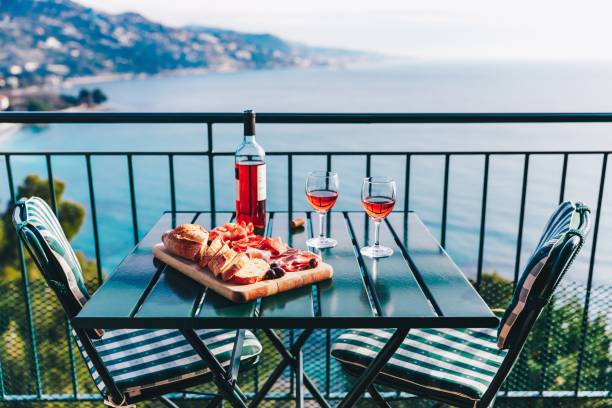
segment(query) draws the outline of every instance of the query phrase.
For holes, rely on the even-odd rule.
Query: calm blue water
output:
[[[269,112],[465,112],[612,111],[612,66],[596,63],[575,64],[408,62],[403,61],[335,69],[264,71],[146,79],[101,84],[115,109],[123,111],[241,111],[246,108]],[[414,151],[507,150],[610,150],[612,126],[603,124],[576,124],[540,125],[500,124],[490,125],[259,125],[257,138],[267,150],[378,150],[404,152]],[[54,125],[39,129],[28,128],[0,141],[2,151],[56,151],[63,150],[118,151],[197,151],[206,149],[205,129],[196,125]],[[522,175],[522,156],[494,156],[491,160],[484,269],[513,277]],[[469,276],[475,276],[481,200],[483,157],[462,155],[451,160],[447,243],[448,251]],[[109,272],[131,248],[132,238],[126,159],[112,156],[93,158],[94,183],[100,227],[103,267]],[[534,245],[547,216],[558,200],[562,157],[537,155],[531,158],[526,208],[523,263]],[[141,237],[162,212],[170,207],[167,158],[149,156],[135,159],[135,178],[140,231]],[[410,181],[410,207],[417,211],[439,238],[444,158],[427,156],[414,156]],[[175,158],[178,209],[209,209],[207,160],[202,157]],[[601,168],[601,156],[573,156],[569,162],[566,196],[595,206]],[[341,197],[336,208],[359,209],[360,182],[365,172],[365,158],[361,156],[336,157],[332,164],[341,176]],[[84,157],[54,157],[54,175],[67,183],[66,197],[89,206]],[[612,236],[610,186],[606,186],[595,272],[596,283],[612,283],[612,255],[605,244]],[[286,158],[270,157],[268,161],[268,203],[270,209],[286,209]],[[217,208],[232,210],[234,194],[231,158],[219,158],[215,163]],[[294,208],[306,209],[302,183],[308,171],[326,166],[322,157],[295,157],[294,162]],[[398,182],[399,203],[404,203],[404,156],[373,157],[373,174],[393,176]],[[229,152],[237,146],[242,135],[240,125],[214,125],[214,149]],[[28,156],[13,158],[15,180],[22,180],[26,174],[38,173],[46,177],[44,158]],[[94,253],[90,218],[74,243],[91,258]],[[571,272],[571,279],[582,281],[587,277],[590,242]],[[0,164],[0,205],[7,205],[5,163]]]

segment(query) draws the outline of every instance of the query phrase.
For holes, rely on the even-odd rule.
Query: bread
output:
[[[209,234],[202,226],[194,224],[183,224],[171,230],[166,231],[162,236],[162,241],[168,251],[178,256],[192,260],[198,261],[200,256],[206,248]]]
[[[244,285],[249,284],[255,283],[262,280],[265,276],[267,272],[270,268],[269,264],[265,261],[260,259],[253,259],[235,274],[232,276],[231,281],[235,283]]]
[[[244,253],[239,253],[241,254],[236,255],[233,259],[222,268],[221,267],[220,276],[223,281],[229,281],[237,273],[243,268],[250,262],[250,258]]]
[[[202,267],[207,267],[209,262],[223,246],[223,242],[221,238],[217,236],[217,238],[210,242],[205,251],[204,255],[200,257],[199,264]]]
[[[224,266],[231,263],[231,260],[238,254],[229,247],[226,242],[222,247],[214,256],[208,263],[208,268],[213,272],[215,276],[219,277]]]

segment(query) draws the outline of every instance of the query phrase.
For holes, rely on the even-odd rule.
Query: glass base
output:
[[[381,258],[390,256],[393,254],[393,250],[390,248],[382,246],[367,246],[369,247],[364,247],[360,249],[360,253],[364,256],[371,258]]]
[[[322,237],[317,237],[309,239],[306,242],[307,246],[319,249],[335,247],[337,245],[337,241],[335,239]]]

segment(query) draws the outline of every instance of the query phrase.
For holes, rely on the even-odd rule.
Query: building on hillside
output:
[[[0,112],[9,108],[10,104],[8,96],[1,94],[0,95]]]

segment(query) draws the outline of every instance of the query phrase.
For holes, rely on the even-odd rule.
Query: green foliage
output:
[[[51,105],[46,102],[47,101],[36,99],[31,99],[27,101],[26,110],[29,111],[47,111],[52,110],[52,109]]]
[[[84,88],[82,88],[79,92],[79,93],[77,97],[78,102],[82,104],[88,104],[88,105],[92,103],[92,96],[90,91]]]
[[[12,208],[9,206],[2,217],[0,223],[0,279],[16,278],[14,273],[8,273],[20,267],[17,262],[18,258],[18,241],[11,221],[12,215]],[[84,221],[85,213],[84,209],[80,204],[62,199],[65,189],[65,183],[59,180],[54,180],[54,186],[58,211],[59,219],[68,239],[71,240],[79,231]],[[51,206],[51,195],[48,180],[45,180],[36,175],[28,175],[17,189],[17,197],[22,198],[26,197],[37,196],[43,199]]]
[[[563,292],[565,296],[561,299],[559,289],[535,325],[526,343],[521,355],[508,380],[508,387],[512,390],[537,390],[542,389],[554,391],[573,391],[576,386],[576,373],[583,336],[582,328],[584,309],[584,297],[572,292],[577,288],[568,285]],[[585,356],[581,374],[581,389],[600,390],[610,389],[611,381],[609,372],[612,361],[612,334],[607,327],[607,317],[605,311],[595,311],[591,308],[591,315],[587,321],[585,341]],[[512,298],[512,282],[495,273],[482,275],[480,293],[492,309],[505,309]]]
[[[100,104],[106,102],[108,98],[107,97],[103,92],[101,89],[97,88],[92,91],[92,99],[94,104]]]

